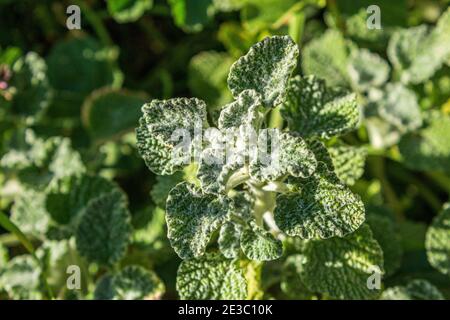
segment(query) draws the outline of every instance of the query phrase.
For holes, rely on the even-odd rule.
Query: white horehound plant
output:
[[[375,266],[383,274],[383,253],[368,224],[365,224],[365,210],[361,199],[347,187],[361,176],[365,159],[365,149],[337,143],[328,148],[328,141],[355,129],[359,121],[359,112],[355,94],[326,86],[324,81],[313,76],[293,76],[299,53],[297,45],[287,36],[272,36],[258,43],[232,65],[228,78],[228,86],[235,100],[222,107],[215,132],[221,133],[202,142],[194,139],[183,156],[197,161],[196,178],[177,184],[169,193],[166,203],[166,220],[170,244],[182,260],[177,277],[177,291],[182,299],[250,299],[263,296],[260,288],[261,264],[281,258],[284,254],[286,242],[293,238],[300,239],[302,249],[298,259],[299,287],[303,287],[305,291],[333,298],[374,298],[380,291],[368,289],[367,280]],[[154,100],[142,107],[143,114],[137,129],[137,147],[150,170],[159,175],[171,175],[187,166],[174,151],[177,146],[171,138],[174,131],[181,128],[193,133],[195,129],[194,119],[201,119],[203,128],[208,128],[206,103],[196,98],[175,98],[167,100]],[[249,151],[228,158],[225,164],[209,163],[208,157],[223,158],[223,150],[216,146],[223,142],[236,148],[250,137],[245,135],[249,128],[264,138],[269,130],[274,130],[279,136],[277,146],[278,162],[275,167],[249,157]],[[261,141],[270,144],[270,137]],[[197,152],[199,143],[203,151]]]

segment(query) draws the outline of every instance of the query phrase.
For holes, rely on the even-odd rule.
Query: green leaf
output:
[[[386,61],[382,59],[379,55],[372,53],[366,49],[359,49],[353,51],[349,58],[348,65],[348,74],[355,88],[361,91],[366,91],[372,87],[381,85],[386,82],[389,76],[390,68]]]
[[[386,272],[386,276],[389,276],[395,273],[400,267],[402,260],[402,256],[403,252],[399,235],[395,229],[394,224],[392,220],[386,217],[374,214],[370,214],[367,218],[367,222],[372,232],[373,236],[377,241],[382,249],[383,253],[384,261],[384,268]]]
[[[177,26],[182,28],[185,32],[197,32],[202,30],[205,24],[209,21],[211,17],[213,12],[211,11],[213,8],[212,4],[212,0],[168,0],[171,7],[172,15]]]
[[[64,177],[82,173],[86,170],[81,160],[80,154],[72,148],[70,139],[61,137],[51,137],[46,140],[36,137],[31,130],[25,130],[23,145],[17,149],[12,148],[2,158],[0,162],[2,167],[14,172],[23,185],[31,187],[44,188],[50,186],[60,179]]]
[[[261,105],[261,97],[256,91],[252,90],[243,90],[239,95],[236,100],[224,106],[220,114],[218,122],[218,129],[238,128],[242,125],[249,126],[253,128],[257,127],[262,111],[258,109]]]
[[[72,38],[57,43],[52,49],[47,59],[49,80],[52,87],[59,90],[78,94],[78,98],[82,99],[86,95],[95,89],[102,87],[111,85],[113,82],[113,70],[110,63],[110,53],[104,48],[94,39],[90,37],[85,36],[78,38]]]
[[[450,173],[450,140],[447,138],[450,131],[450,117],[438,112],[434,112],[426,114],[425,124],[424,128],[416,132],[405,135],[399,143],[399,149],[406,166],[412,169],[421,170],[433,170],[442,171]]]
[[[411,281],[404,286],[397,286],[386,289],[382,294],[380,299],[385,300],[444,300],[442,293],[433,285],[427,281],[421,279],[417,279]]]
[[[183,180],[183,172],[175,172],[174,174],[165,176],[156,176],[156,181],[153,185],[152,189],[150,192],[151,197],[153,201],[156,205],[161,207],[165,207],[167,197],[171,189]]]
[[[13,223],[9,218],[9,217],[2,212],[0,212],[0,226],[2,226],[5,230],[10,232],[10,233],[15,235],[19,241],[25,248],[30,254],[34,256],[34,247],[33,245],[27,237],[20,229],[20,228]]]
[[[7,250],[4,245],[0,243],[0,270],[4,267],[9,259],[9,255]]]
[[[276,225],[287,234],[291,236],[297,236],[303,239],[307,239],[318,238],[325,239],[336,236],[343,237],[355,231],[363,223],[365,218],[364,211],[364,205],[359,196],[352,193],[347,187],[343,185],[333,173],[329,171],[324,163],[319,162],[316,172],[313,176],[302,183],[300,193],[294,193],[280,194],[277,198],[274,214]]]
[[[204,125],[206,122],[206,106],[204,102],[195,98],[177,98],[168,100],[152,100],[150,104],[145,104],[142,108],[143,115],[139,121],[139,126],[136,130],[137,140],[137,148],[148,167],[157,174],[172,174],[177,170],[183,168],[185,162],[191,156],[184,150],[174,149],[180,142],[171,139],[176,129],[183,130],[190,134],[189,138],[194,137],[194,129],[196,125]],[[186,146],[190,148],[189,142]]]
[[[216,108],[230,102],[232,98],[227,86],[227,78],[229,70],[234,60],[227,54],[222,52],[206,51],[196,55],[190,60],[188,72],[188,85],[193,95],[203,99],[208,106]]]
[[[189,260],[183,260],[179,268],[177,275],[176,287],[181,299],[206,300],[215,300],[219,299],[226,300],[242,300],[246,298],[247,294],[247,287],[243,272],[239,265],[239,261],[235,260],[227,259],[220,255],[216,254],[207,254],[200,258]]]
[[[340,32],[336,30],[329,29],[319,38],[310,41],[305,47],[303,51],[302,62],[302,67],[306,75],[314,75],[327,81],[327,85],[332,86],[344,86],[348,84],[348,75],[347,71],[348,61],[348,51],[345,40]]]
[[[294,0],[279,1],[275,0],[246,0],[243,7],[241,11],[241,18],[243,22],[245,27],[250,30],[268,29],[290,9],[298,1]]]
[[[232,66],[228,78],[228,85],[234,97],[237,98],[241,92],[247,89],[252,89],[261,95],[263,103],[266,107],[273,107],[279,104],[284,100],[287,84],[292,72],[296,65],[299,52],[297,45],[287,36],[274,36],[266,38],[262,41],[252,46],[247,54],[239,59]]]
[[[16,199],[12,208],[11,209],[11,221],[20,227],[23,233],[37,237],[42,238],[48,229],[50,220],[50,216],[46,209],[45,202],[46,204],[46,193],[29,189],[22,191]]]
[[[402,30],[394,33],[390,40],[388,48],[388,55],[393,64],[401,73],[401,79],[403,83],[411,83],[415,84],[420,83],[430,78],[443,65],[450,55],[450,9],[447,9],[439,19],[435,28],[429,33],[425,25]]]
[[[108,12],[111,14],[115,21],[122,23],[132,22],[136,21],[148,10],[152,8],[153,4],[153,0],[108,0],[107,3]]]
[[[355,94],[346,94],[326,87],[324,80],[311,76],[304,77],[296,76],[290,80],[286,101],[283,103],[281,111],[283,116],[288,122],[291,129],[306,137],[315,136],[326,138],[336,135],[340,135],[355,129],[359,120],[359,109],[357,103]]]
[[[0,269],[0,286],[8,295],[11,299],[20,300],[37,300],[42,299],[42,295],[39,290],[40,288],[40,284],[41,268],[35,259],[30,255],[23,255],[19,256],[16,256],[7,263],[6,268]]]
[[[225,257],[230,259],[238,257],[240,249],[240,239],[242,232],[242,226],[238,224],[232,222],[228,222],[223,224],[220,231],[218,242],[219,247],[220,251]]]
[[[249,224],[249,228],[244,229],[241,236],[240,240],[242,249],[244,253],[249,259],[259,261],[268,261],[278,259],[283,253],[283,246],[282,242],[274,237],[270,232],[266,231],[260,227],[252,220]]]
[[[340,180],[347,185],[351,186],[361,177],[364,172],[364,168],[365,162],[367,156],[367,152],[366,148],[362,147],[356,147],[344,145],[329,148],[329,152],[331,156],[335,173]]]
[[[179,184],[170,191],[167,201],[166,208],[166,218],[168,230],[168,237],[172,246],[178,255],[183,259],[198,257],[204,254],[207,245],[213,232],[215,231],[227,220],[230,207],[230,199],[216,196],[211,194],[204,194],[193,186],[185,182]]]
[[[112,192],[99,196],[91,200],[83,212],[75,235],[77,248],[81,255],[85,257],[92,262],[96,262],[103,265],[110,266],[120,260],[124,255],[130,239],[131,231],[130,214],[127,208],[127,204],[124,200],[124,196],[118,192]]]
[[[414,130],[418,128],[422,125],[422,121],[420,109],[416,95],[413,91],[399,83],[389,83],[383,91],[383,94],[380,100],[376,101],[379,115],[386,121],[391,124],[401,132],[406,132]]]
[[[112,300],[159,300],[165,291],[165,287],[163,283],[155,273],[142,267],[134,265],[126,266],[126,267],[110,278],[104,278],[97,284],[96,291],[96,298]]]
[[[432,266],[444,274],[450,275],[450,203],[446,203],[441,213],[438,214],[433,220],[427,231],[425,245],[426,247],[428,260]]]
[[[378,243],[372,236],[370,229],[367,225],[362,225],[357,231],[344,238],[334,238],[326,240],[313,240],[306,243],[304,251],[305,259],[301,275],[305,284],[311,291],[326,294],[333,298],[340,299],[364,299],[373,298],[379,294],[379,291],[368,289],[367,282],[369,277],[374,274],[375,270],[383,272],[383,253]]]
[[[141,114],[141,107],[147,99],[145,94],[141,93],[133,92],[124,89],[120,90],[106,88],[94,91],[86,99],[82,107],[82,118],[84,126],[92,137],[99,140],[111,139],[133,129]]]
[[[312,293],[308,290],[304,284],[301,276],[305,260],[305,256],[300,254],[295,254],[288,257],[285,261],[283,265],[281,277],[280,287],[284,294],[286,294],[288,298],[293,299],[303,300],[307,299],[311,299]]]
[[[26,117],[39,117],[47,108],[52,98],[52,94],[47,77],[47,67],[45,62],[36,52],[30,52],[17,60],[12,67],[12,76],[9,85],[15,88],[15,92],[12,102],[12,109],[13,113]]]
[[[119,187],[113,182],[99,176],[81,175],[72,176],[61,179],[51,188],[47,191],[46,208],[54,221],[64,225],[72,223],[77,224],[82,211],[87,207],[91,200],[111,192],[120,192]],[[126,200],[125,196],[123,196],[125,202]]]
[[[257,180],[262,181],[273,181],[283,176],[288,174],[292,176],[305,178],[311,176],[316,169],[317,163],[313,153],[309,150],[306,142],[300,137],[295,135],[295,133],[285,132],[281,133],[278,129],[264,129],[260,131],[258,139],[258,156],[254,159],[250,159],[249,171],[251,176]],[[270,150],[267,149],[270,144]]]

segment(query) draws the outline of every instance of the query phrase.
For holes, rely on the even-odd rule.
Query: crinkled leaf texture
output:
[[[145,104],[142,108],[143,115],[139,121],[139,126],[136,130],[137,138],[137,146],[138,150],[148,167],[155,173],[164,175],[173,174],[176,170],[180,170],[185,164],[186,160],[190,160],[191,140],[194,136],[194,129],[196,125],[203,126],[206,121],[206,106],[204,102],[195,98],[177,98],[168,100],[152,100],[150,104]],[[183,141],[183,134],[189,134],[188,141]],[[181,148],[173,150],[177,145]]]
[[[75,234],[77,248],[81,255],[85,257],[92,262],[96,262],[103,265],[110,266],[120,260],[124,255],[130,239],[131,231],[130,213],[128,211],[126,199],[121,192],[114,191],[109,193],[99,196],[91,200],[81,214],[81,218]]]
[[[376,297],[379,293],[378,291],[369,289],[367,285],[368,278],[376,272],[383,272],[383,253],[378,243],[372,236],[370,228],[366,225],[362,225],[357,231],[344,238],[334,238],[326,240],[312,240],[306,243],[304,251],[305,260],[301,274],[303,280],[306,286],[312,291],[326,294],[333,298],[340,299],[366,299]]]
[[[450,9],[447,9],[439,19],[435,28],[429,33],[425,25],[402,30],[394,33],[390,40],[388,48],[388,55],[391,61],[396,68],[401,71],[401,81],[405,83],[411,83],[415,84],[420,83],[428,79],[443,65],[450,55]]]
[[[227,222],[221,226],[218,242],[220,251],[225,257],[230,259],[238,257],[240,249],[240,240],[242,232],[242,226],[239,224],[231,222]]]
[[[406,286],[397,286],[386,289],[381,295],[380,299],[385,300],[443,300],[444,298],[442,294],[434,285],[429,282],[425,280],[419,279],[410,281]]]
[[[241,92],[247,89],[252,89],[261,95],[263,104],[267,107],[273,107],[279,104],[283,101],[289,78],[296,65],[299,52],[297,45],[287,36],[275,36],[265,38],[264,40],[252,46],[248,53],[235,62],[232,66],[228,78],[228,85],[234,97],[237,98]]]
[[[243,90],[239,95],[236,100],[224,106],[220,114],[218,122],[218,128],[221,129],[234,128],[238,128],[242,125],[256,127],[258,118],[258,107],[261,106],[261,96],[254,90]]]
[[[283,245],[281,241],[277,239],[269,232],[260,227],[253,221],[251,221],[248,228],[243,231],[240,240],[242,249],[244,253],[249,259],[259,261],[267,261],[274,260],[280,258],[283,253]]]
[[[361,177],[364,172],[364,168],[365,162],[367,155],[367,150],[363,147],[356,147],[344,145],[329,148],[329,152],[331,156],[335,173],[340,180],[347,185],[351,186]]]
[[[427,231],[425,245],[426,247],[428,260],[432,266],[444,274],[450,275],[450,203],[445,204],[442,212],[434,218],[430,226]]]
[[[297,236],[303,239],[309,239],[318,238],[325,239],[336,236],[343,237],[355,231],[364,222],[365,216],[364,205],[359,197],[351,192],[346,186],[341,183],[334,173],[330,172],[324,163],[319,162],[317,171],[313,176],[302,183],[300,192],[282,194],[278,196],[274,213],[275,221],[278,227],[290,236]]]
[[[165,291],[165,287],[163,283],[155,273],[140,266],[134,265],[130,265],[113,275],[108,275],[101,278],[97,284],[94,295],[96,299],[107,300],[156,300],[161,298]]]
[[[207,245],[213,232],[217,230],[228,218],[231,202],[230,198],[203,193],[194,186],[186,182],[182,182],[172,189],[169,194],[166,205],[166,218],[168,230],[168,237],[172,246],[178,255],[183,259],[198,257],[204,254]]]
[[[264,129],[259,132],[258,147],[258,156],[250,161],[249,170],[251,176],[258,181],[273,181],[286,175],[305,178],[311,176],[316,169],[317,163],[313,153],[309,150],[306,142],[300,137],[294,133],[286,132],[282,132],[277,129]]]
[[[177,275],[176,287],[181,299],[208,300],[242,300],[246,298],[247,294],[247,286],[242,269],[240,268],[239,261],[225,258],[219,254],[209,253],[200,258],[188,260],[184,260],[179,267]]]
[[[314,76],[305,76],[307,77],[296,76],[290,80],[286,100],[283,104],[281,111],[283,116],[288,122],[291,129],[306,137],[315,136],[326,138],[336,135],[343,134],[356,128],[359,120],[359,109],[357,103],[355,94],[347,94],[326,87],[325,81]]]

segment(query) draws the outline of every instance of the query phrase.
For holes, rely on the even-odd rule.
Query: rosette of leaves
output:
[[[359,111],[354,94],[344,90],[327,87],[324,81],[314,77],[292,76],[299,52],[294,42],[287,36],[272,36],[258,43],[232,65],[228,77],[228,86],[235,100],[221,107],[217,128],[210,127],[206,118],[206,103],[196,98],[177,98],[166,100],[154,100],[142,107],[143,115],[136,130],[138,150],[151,171],[160,175],[170,175],[193,162],[197,165],[196,178],[181,182],[170,190],[166,204],[167,235],[174,250],[183,260],[178,270],[177,289],[182,299],[242,299],[248,297],[255,278],[249,276],[248,260],[261,261],[275,260],[283,256],[282,240],[286,235],[331,245],[342,240],[343,250],[335,252],[336,258],[346,262],[341,266],[350,279],[353,271],[360,281],[368,272],[371,262],[382,268],[382,252],[377,242],[372,238],[369,227],[352,236],[363,223],[365,216],[363,203],[344,183],[353,183],[361,174],[361,165],[355,166],[354,173],[340,157],[360,152],[349,147],[338,149],[330,155],[323,141],[346,133],[358,127]],[[328,289],[310,284],[311,289],[337,297],[373,297],[364,290],[355,294],[343,278],[335,277],[336,287]],[[288,125],[271,128],[267,126],[269,116],[277,106]],[[367,259],[367,264],[358,265],[359,257],[349,257],[349,252],[367,243],[371,244],[368,249],[361,249],[361,259]],[[214,252],[211,243],[217,235],[219,252]],[[356,162],[365,162],[363,155],[356,157]],[[315,257],[316,249],[306,252]],[[317,253],[320,259],[328,257]]]

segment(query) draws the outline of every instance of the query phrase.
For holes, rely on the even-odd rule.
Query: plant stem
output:
[[[281,115],[280,108],[280,106],[278,106],[272,110],[270,114],[269,122],[268,127],[271,128],[275,128],[282,129],[284,121]]]
[[[368,162],[370,163],[373,175],[379,180],[382,186],[383,193],[387,203],[392,208],[395,213],[398,221],[403,221],[405,218],[401,203],[398,199],[393,188],[387,178],[385,174],[385,162],[384,158],[380,157],[369,157]]]

